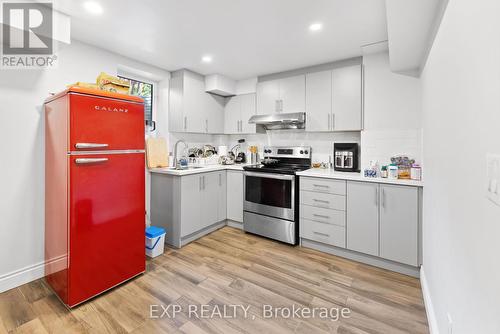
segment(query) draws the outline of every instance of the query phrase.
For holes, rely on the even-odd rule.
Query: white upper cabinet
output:
[[[225,113],[224,124],[224,133],[227,134],[243,134],[241,133],[249,134],[257,132],[255,124],[249,124],[248,121],[256,112],[256,94],[254,93],[239,95],[228,98],[226,104],[224,112]]]
[[[310,73],[306,74],[306,131],[357,131],[362,130],[362,98],[362,65],[356,65],[354,66],[344,67],[326,71]]]
[[[354,66],[345,67],[334,69],[332,72],[332,89],[333,131],[339,131],[362,130],[362,65],[356,65]]]
[[[256,133],[256,125],[248,123],[249,119],[256,114],[256,96],[255,92],[250,94],[240,95],[241,101],[241,118],[240,129],[241,133],[249,134]]]
[[[239,133],[239,128],[241,117],[241,100],[240,96],[236,96],[228,98],[227,99],[224,112],[225,114],[224,127],[224,134],[235,134]]]
[[[280,112],[290,113],[291,112],[305,112],[305,75],[292,76],[294,77],[285,78],[280,80]]]
[[[329,70],[320,72],[310,73],[306,75],[306,131],[331,131],[332,105],[332,71]]]
[[[207,133],[223,133],[224,127],[224,98],[214,95],[205,92],[205,82],[203,76],[193,72],[185,70],[181,70],[173,73],[170,81],[169,100],[169,131],[176,132]]]
[[[280,112],[305,112],[305,75],[299,75],[286,78],[273,80],[264,81],[257,84],[257,114],[270,114]]]
[[[279,92],[279,80],[271,80],[269,81],[261,82],[257,84],[257,114],[268,114],[272,113],[279,112],[279,101],[280,97]]]

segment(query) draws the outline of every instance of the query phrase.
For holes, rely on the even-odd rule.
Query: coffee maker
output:
[[[353,172],[359,172],[359,167],[358,169],[359,161],[359,148],[357,143],[334,143],[334,171]]]

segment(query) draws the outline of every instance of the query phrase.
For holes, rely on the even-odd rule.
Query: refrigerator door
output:
[[[144,237],[145,221],[145,164],[144,153],[135,153],[119,154],[102,152],[101,154],[73,155],[68,156],[70,168],[70,218],[69,247],[70,251],[69,272],[69,288],[68,305],[72,307],[132,277],[145,271],[145,241]]]
[[[69,151],[76,151],[119,150],[131,150],[144,149],[144,104],[137,102],[117,99],[74,93],[70,93],[70,140]]]

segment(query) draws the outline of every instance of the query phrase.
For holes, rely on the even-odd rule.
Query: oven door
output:
[[[289,175],[277,174],[269,173],[245,172],[244,193],[244,209],[245,211],[277,218],[294,221],[295,217],[295,175]]]

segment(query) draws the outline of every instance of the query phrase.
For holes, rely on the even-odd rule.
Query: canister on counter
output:
[[[421,170],[421,166],[417,164],[413,164],[411,167],[411,179],[414,180],[420,181],[421,179],[421,175],[422,171]]]
[[[395,164],[390,164],[388,168],[388,178],[393,179],[398,179],[398,166]]]

